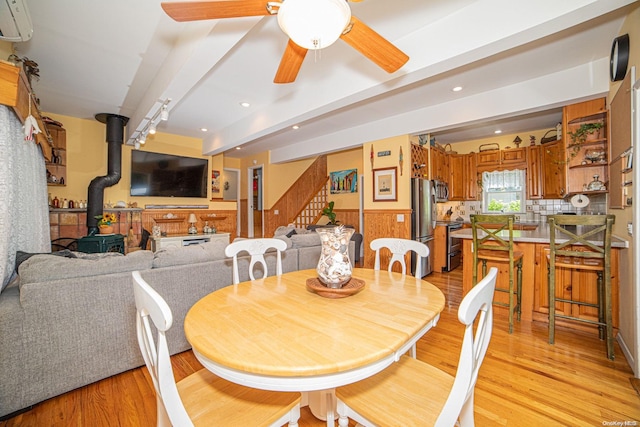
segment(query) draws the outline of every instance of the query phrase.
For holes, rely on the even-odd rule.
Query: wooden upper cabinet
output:
[[[557,141],[540,146],[542,151],[543,187],[543,198],[548,199],[560,199],[565,197],[566,193],[566,161],[564,144],[562,140]]]
[[[501,158],[500,150],[493,150],[489,151],[479,152],[477,155],[477,167],[480,168],[486,169],[491,166],[499,166]]]
[[[448,155],[444,151],[444,150],[438,147],[433,146],[429,148],[430,158],[430,172],[429,177],[433,180],[438,180],[446,182],[449,180],[449,174]]]
[[[526,153],[527,155],[526,147],[521,148],[517,148],[500,150],[499,149],[481,152],[477,153],[477,169],[481,171],[486,171],[510,169],[525,169],[527,166]]]
[[[521,148],[505,149],[500,151],[501,157],[501,164],[506,165],[513,166],[521,168],[527,168],[527,152],[526,147]]]
[[[608,129],[609,121],[605,98],[600,98],[595,100],[574,104],[564,107],[563,112],[563,131],[565,135],[567,164],[566,168],[567,180],[567,195],[585,192],[585,188],[598,176],[599,180],[605,183],[609,182],[609,158]],[[602,127],[598,129],[588,128],[595,125]],[[608,190],[597,190],[597,192],[605,192]]]
[[[449,201],[460,201],[465,200],[465,185],[466,177],[465,171],[466,155],[460,154],[453,154],[449,155],[449,168],[450,172],[448,181],[449,187]]]
[[[542,183],[543,179],[542,154],[543,146],[538,145],[527,147],[527,199],[542,199],[543,186]]]
[[[478,195],[477,188],[477,178],[476,153],[470,153],[468,154],[454,154],[448,155],[449,163],[449,200],[454,201],[473,200],[477,200]]]
[[[477,155],[474,153],[470,153],[465,155],[466,159],[465,164],[465,196],[466,200],[478,200],[478,180],[477,159]]]
[[[568,142],[567,135],[567,122],[577,119],[605,112],[607,111],[606,104],[606,98],[598,98],[598,99],[565,106],[563,109],[563,127],[563,138]]]

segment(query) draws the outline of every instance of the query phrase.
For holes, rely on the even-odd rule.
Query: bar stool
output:
[[[550,215],[548,219],[550,234],[550,248],[547,256],[548,266],[549,318],[549,344],[555,344],[555,318],[561,318],[598,325],[600,339],[606,338],[607,354],[609,359],[614,360],[612,312],[611,275],[611,247],[612,227],[615,221],[615,215]],[[594,271],[597,275],[597,303],[572,298],[558,297],[556,293],[556,269]],[[596,308],[598,312],[598,322],[594,320],[556,313],[555,302],[568,304],[572,311],[574,306],[586,306]]]
[[[515,220],[515,215],[486,215],[474,214],[470,216],[471,220],[473,240],[473,271],[472,282],[474,286],[478,281],[477,273],[479,260],[482,262],[482,277],[487,276],[487,262],[508,263],[509,281],[509,288],[496,287],[494,291],[508,293],[509,297],[508,303],[494,301],[494,305],[509,307],[509,333],[512,334],[514,313],[518,316],[516,320],[520,321],[521,313],[522,271],[523,252],[514,250],[513,231],[513,224]],[[517,274],[517,278],[513,277]]]

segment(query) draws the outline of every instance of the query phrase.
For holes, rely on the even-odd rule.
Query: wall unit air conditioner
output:
[[[31,39],[33,32],[33,27],[30,15],[25,0],[0,0],[0,40],[4,40],[14,42],[22,42]]]

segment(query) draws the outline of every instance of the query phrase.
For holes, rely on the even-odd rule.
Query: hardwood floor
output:
[[[546,324],[516,322],[513,335],[509,335],[507,318],[497,313],[491,343],[476,386],[475,415],[476,426],[587,426],[620,425],[640,425],[640,397],[632,386],[632,373],[617,344],[615,362],[607,359],[604,343],[595,336],[557,329],[555,346],[548,345]],[[1,423],[0,427],[26,426],[155,426],[155,395],[146,368],[138,368],[37,404],[32,410]],[[457,319],[457,309],[461,296],[461,268],[449,274],[432,273],[427,279],[442,289],[447,297],[447,306],[438,324],[418,344],[418,357],[453,374],[456,370],[463,330]],[[180,379],[201,368],[192,353],[188,351],[172,357],[176,379]],[[307,409],[303,408],[300,427],[320,427],[326,424],[314,418]],[[606,424],[617,421],[622,424]]]

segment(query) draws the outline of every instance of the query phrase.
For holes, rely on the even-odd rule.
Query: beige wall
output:
[[[331,154],[327,156],[327,169],[329,173],[352,169],[356,169],[359,177],[363,172],[363,150],[360,146],[360,148],[348,150],[341,152]],[[362,190],[358,179],[358,187],[356,193],[335,194],[329,194],[329,200],[335,202],[334,209],[359,209],[359,196]]]
[[[50,186],[48,190],[51,195],[72,200],[86,200],[88,187],[92,179],[107,174],[107,158],[106,125],[95,120],[82,119],[49,113],[43,114],[63,123],[66,132],[67,142],[67,175],[66,186]],[[130,167],[132,146],[122,145],[122,174],[119,183],[104,190],[104,203],[123,201],[128,202],[137,202],[139,207],[143,207],[147,204],[194,205],[205,205],[212,209],[235,209],[235,202],[212,202],[206,198],[130,197]],[[223,167],[223,156],[210,157],[201,155],[201,140],[173,135],[159,133],[150,136],[141,150],[194,157],[209,158],[209,177],[214,166],[221,171]],[[208,196],[212,191],[208,189]]]
[[[410,137],[407,135],[403,135],[364,144],[362,154],[364,181],[364,210],[395,210],[410,209],[411,204],[410,195],[410,161],[411,157],[410,142]],[[397,201],[373,201],[373,169],[388,168],[390,167],[397,167]],[[399,164],[400,148],[402,148],[403,154],[403,161],[402,172]],[[388,156],[378,157],[378,152],[389,151],[392,153]],[[373,145],[373,151],[374,165],[371,165],[371,149]]]
[[[0,41],[0,59],[5,60],[13,53],[13,44],[10,42],[4,41]]]
[[[620,265],[627,268],[620,268],[620,318],[619,337],[630,353],[630,361],[636,377],[640,377],[640,327],[637,323],[638,307],[634,305],[640,290],[638,277],[633,277],[633,269],[628,266],[633,266],[635,249],[633,242],[626,229],[627,223],[633,222],[637,232],[638,218],[633,219],[633,212],[638,210],[637,205],[638,201],[634,200],[634,207],[611,210],[616,216],[613,233],[628,240],[630,245],[629,249],[620,252]],[[636,78],[640,78],[640,29],[640,4],[627,17],[619,33],[620,35],[628,33],[630,38],[630,55],[628,69],[630,73],[632,65],[636,67]],[[607,99],[609,103],[613,100],[622,82],[610,83],[610,91]]]

